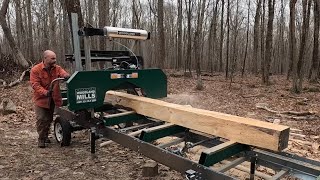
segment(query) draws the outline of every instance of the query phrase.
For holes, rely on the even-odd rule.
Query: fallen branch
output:
[[[295,137],[306,138],[306,135],[295,133],[290,133],[290,135]]]
[[[311,115],[301,116],[292,116],[288,115],[280,114],[281,117],[286,118],[297,120],[315,120],[319,118],[315,115]]]
[[[316,112],[306,111],[299,112],[293,111],[279,111],[273,110],[267,107],[267,105],[262,103],[258,103],[260,104],[256,104],[256,107],[259,109],[263,109],[269,112],[271,112],[277,114],[285,114],[289,115],[302,116],[314,115],[315,113]]]
[[[16,80],[12,82],[7,85],[7,83],[3,80],[0,79],[0,82],[2,82],[4,87],[6,88],[10,88],[16,85],[17,85],[22,81],[23,81],[24,78],[27,72],[28,74],[30,70],[30,68],[26,69],[28,70],[23,71],[19,78]]]
[[[260,94],[248,95],[241,95],[241,97],[246,98],[258,97],[262,97],[264,95],[262,94],[258,93]]]
[[[305,101],[308,101],[308,99],[304,97],[301,97],[288,95],[289,98],[297,99],[301,99]]]
[[[213,74],[205,73],[201,73],[201,76],[210,76],[208,77],[220,76],[220,74]]]
[[[303,132],[303,130],[292,128],[290,128],[290,131],[301,132]]]
[[[306,145],[311,146],[314,144],[311,142],[297,139],[294,139],[290,137],[289,140],[289,141],[298,143],[302,145]]]

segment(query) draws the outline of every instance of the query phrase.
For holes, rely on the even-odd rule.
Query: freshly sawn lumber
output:
[[[185,127],[191,129],[228,139],[240,143],[250,145],[275,151],[280,151],[284,149],[288,146],[289,134],[289,127],[261,121],[249,118],[245,118],[237,116],[211,111],[189,107],[165,102],[160,100],[137,96],[115,91],[107,91],[105,101],[114,105],[119,105],[133,109],[136,113]]]

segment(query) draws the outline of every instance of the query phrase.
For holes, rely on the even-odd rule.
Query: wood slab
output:
[[[115,91],[107,91],[105,101],[114,105],[124,106],[132,109],[139,114],[164,121],[209,134],[221,137],[240,143],[250,145],[275,151],[280,151],[284,149],[288,146],[289,134],[289,127],[266,122],[249,118],[245,118],[237,116],[211,111],[169,103],[160,100],[137,96]]]

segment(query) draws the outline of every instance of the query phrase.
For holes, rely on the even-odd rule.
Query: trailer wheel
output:
[[[71,141],[71,127],[70,123],[66,120],[61,118],[62,117],[57,117],[54,122],[54,133],[56,140],[61,146],[61,147],[65,146],[69,146]]]

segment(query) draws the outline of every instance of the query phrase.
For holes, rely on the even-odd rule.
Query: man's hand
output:
[[[46,94],[46,97],[51,97],[52,95],[52,90],[48,90]]]
[[[66,76],[65,78],[64,76],[64,81],[67,81],[70,77],[71,76]]]

